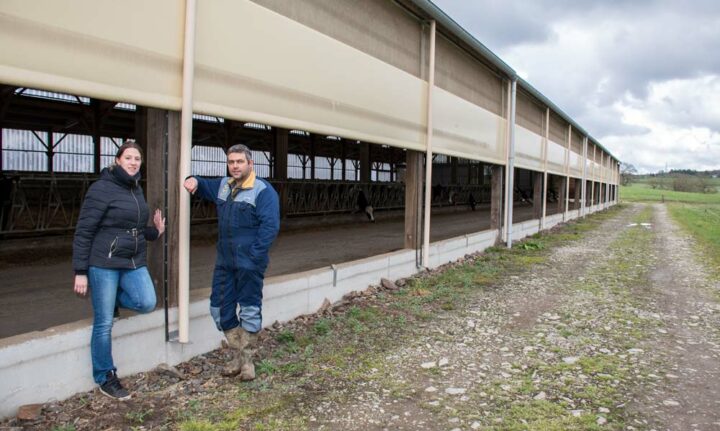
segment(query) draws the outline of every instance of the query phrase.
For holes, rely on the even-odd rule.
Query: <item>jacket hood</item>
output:
[[[109,180],[129,188],[135,188],[139,186],[141,175],[139,172],[131,176],[121,167],[116,165],[112,165],[103,169],[100,175],[100,179]]]

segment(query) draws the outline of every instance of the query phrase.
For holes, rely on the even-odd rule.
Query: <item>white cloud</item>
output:
[[[647,129],[647,133],[605,136],[603,143],[621,159],[638,167],[644,172],[654,172],[661,169],[717,169],[720,162],[720,135],[717,125],[720,120],[720,79],[716,76],[706,76],[694,79],[676,80],[650,84],[647,99],[639,99],[628,93],[623,100],[617,102],[614,107],[622,116],[622,122],[627,125],[641,127]]]
[[[604,1],[539,0],[532,2],[516,0],[478,2],[436,0],[437,4],[496,53],[621,160],[635,164],[641,171],[654,171],[665,167],[699,169],[720,168],[720,54],[720,0],[697,0],[690,2],[670,0]]]

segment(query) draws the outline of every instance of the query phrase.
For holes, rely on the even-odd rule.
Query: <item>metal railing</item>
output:
[[[97,176],[90,174],[57,174],[4,172],[0,184],[0,196],[2,204],[0,211],[0,237],[53,233],[66,233],[74,230],[85,193]],[[358,194],[362,191],[375,210],[397,210],[405,208],[405,188],[403,183],[385,182],[361,183],[357,182],[296,180],[283,181],[269,180],[275,189],[286,194],[285,215],[289,217],[298,217],[357,212]],[[433,207],[467,205],[472,198],[477,204],[490,201],[490,190],[488,185],[450,185],[446,186],[433,186]],[[191,217],[193,223],[206,223],[216,221],[215,204],[194,197],[191,202]]]

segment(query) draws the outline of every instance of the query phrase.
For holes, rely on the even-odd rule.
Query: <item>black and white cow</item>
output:
[[[531,196],[526,193],[523,189],[519,188],[515,188],[515,194],[519,197],[521,202],[525,203],[529,203],[532,204],[533,200]]]
[[[475,211],[477,203],[472,193],[469,193],[468,202],[469,208],[470,206],[471,211]]]
[[[369,201],[367,197],[361,188],[358,193],[356,203],[357,207],[356,212],[363,212],[371,222],[375,223],[374,212],[373,207],[371,206]]]

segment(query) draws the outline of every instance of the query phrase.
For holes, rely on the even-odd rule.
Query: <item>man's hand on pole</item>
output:
[[[189,177],[184,181],[183,185],[184,187],[189,193],[194,194],[197,189],[198,185],[198,180],[193,177]]]

